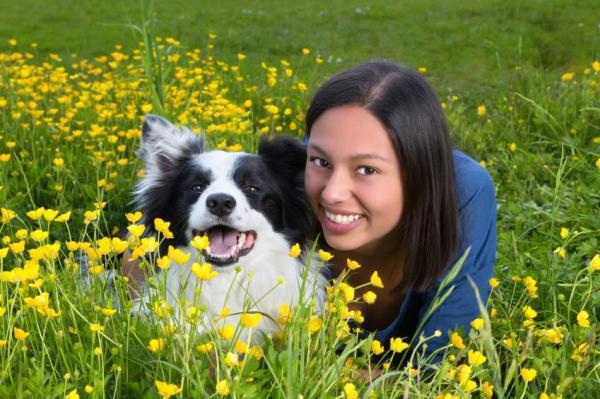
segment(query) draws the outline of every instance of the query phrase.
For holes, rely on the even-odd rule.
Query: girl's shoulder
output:
[[[475,201],[476,202],[489,205],[495,204],[495,188],[491,177],[487,170],[477,162],[464,153],[458,150],[453,150],[453,156],[455,173],[457,196],[457,203],[459,211]]]

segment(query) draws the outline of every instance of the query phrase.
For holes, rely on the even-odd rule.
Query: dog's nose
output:
[[[219,193],[209,195],[206,200],[206,205],[209,212],[216,216],[221,217],[231,214],[234,209],[236,205],[236,201],[232,196],[228,194]]]

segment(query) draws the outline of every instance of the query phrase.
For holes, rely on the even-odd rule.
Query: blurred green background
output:
[[[314,85],[329,74],[369,59],[389,59],[416,67],[426,66],[432,82],[438,89],[450,89],[465,94],[469,92],[482,96],[511,86],[515,67],[537,68],[543,73],[559,74],[571,70],[580,70],[598,56],[600,45],[600,0],[469,1],[449,0],[359,1],[355,0],[309,1],[244,0],[204,1],[68,0],[0,0],[0,52],[9,50],[8,40],[13,37],[19,41],[18,50],[30,49],[29,43],[38,43],[36,51],[42,54],[52,52],[63,56],[72,53],[87,57],[105,54],[118,43],[130,48],[136,45],[137,40],[128,24],[139,25],[150,16],[149,9],[154,9],[157,35],[177,37],[185,47],[205,48],[209,31],[217,34],[216,51],[221,59],[233,59],[239,51],[248,55],[247,65],[258,69],[260,61],[274,62],[299,56],[302,48],[312,49],[311,56],[320,56],[325,62],[307,83]]]

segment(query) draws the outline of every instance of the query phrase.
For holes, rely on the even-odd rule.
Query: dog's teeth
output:
[[[245,242],[246,238],[246,234],[243,232],[239,234],[237,246],[240,248],[242,248]]]

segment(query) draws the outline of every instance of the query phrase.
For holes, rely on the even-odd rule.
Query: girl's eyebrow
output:
[[[378,154],[372,153],[358,153],[360,154],[355,154],[350,157],[350,161],[358,161],[367,159],[376,159],[387,163],[391,163],[388,159]],[[328,156],[327,152],[322,148],[316,144],[308,142],[308,148],[312,149],[326,157]]]

